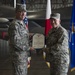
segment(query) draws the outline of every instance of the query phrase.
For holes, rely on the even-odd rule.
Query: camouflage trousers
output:
[[[64,57],[59,57],[59,55],[54,56],[50,57],[50,75],[67,75],[69,67],[70,59],[69,55],[65,55]]]
[[[27,70],[28,58],[27,52],[26,51],[24,52],[16,52],[12,53],[12,57],[11,55],[12,61],[13,73],[13,75],[27,75]]]

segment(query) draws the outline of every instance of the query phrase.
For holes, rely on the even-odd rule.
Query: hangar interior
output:
[[[47,0],[24,0],[26,1],[25,4],[26,2],[27,15],[29,23],[29,31],[32,32],[33,31],[33,27],[34,26],[35,27],[39,28],[37,27],[43,27],[42,30],[43,28],[43,34],[44,32],[45,23],[46,17],[46,10]],[[51,0],[51,13],[57,12],[61,14],[61,25],[67,29],[68,31],[69,29],[70,23],[72,11],[73,0]],[[0,17],[4,17],[10,20],[12,20],[15,16],[15,8],[16,8],[14,4],[15,4],[15,2],[16,1],[16,3],[22,3],[21,2],[21,0],[6,0],[1,0],[0,3],[1,4],[0,9],[1,13],[0,11]],[[41,28],[39,31],[41,31],[42,33]],[[33,24],[33,26],[32,26],[32,24]]]
[[[26,5],[28,20],[29,29],[30,33],[39,33],[44,34],[45,25],[46,15],[46,10],[47,0],[26,0]],[[0,21],[0,75],[12,75],[12,68],[9,55],[9,48],[8,44],[9,44],[8,40],[7,40],[4,38],[3,40],[1,36],[3,35],[1,33],[4,32],[2,31],[7,32],[8,24],[9,23],[3,23]],[[51,2],[51,10],[52,14],[54,12],[59,12],[61,15],[61,25],[67,29],[68,31],[69,29],[71,17],[72,12],[73,0],[50,0]],[[36,52],[32,52],[32,56],[31,65],[29,69],[28,70],[28,75],[34,75],[32,74],[36,75],[34,74],[39,75],[50,75],[50,73],[49,69],[46,64],[45,60],[43,59],[41,54],[39,53],[40,54],[36,54]],[[21,3],[21,0],[4,0],[0,0],[0,18],[6,18],[10,21],[12,21],[15,15],[15,11],[14,2],[16,1],[16,3]],[[75,71],[71,72],[69,69],[68,75],[75,75]]]

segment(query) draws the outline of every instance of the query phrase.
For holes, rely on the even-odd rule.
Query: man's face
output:
[[[50,21],[51,19],[51,24],[53,28],[55,28],[60,25],[60,20],[59,19],[55,19],[51,18]]]
[[[24,11],[18,11],[16,14],[17,19],[21,20],[25,20],[24,19],[26,15],[26,12]]]

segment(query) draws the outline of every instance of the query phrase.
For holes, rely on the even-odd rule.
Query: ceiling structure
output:
[[[32,21],[33,21],[44,27],[45,23],[45,21],[44,21],[46,17],[46,10],[47,0],[26,0],[27,15],[29,20]],[[51,0],[51,8],[52,12],[57,12],[61,14],[62,24],[62,25],[66,25],[64,26],[68,25],[68,27],[64,27],[67,28],[69,28],[69,24],[71,18],[71,14],[73,2],[73,0]],[[0,17],[4,17],[9,19],[13,19],[15,16],[15,10],[13,6],[14,1],[13,3],[13,1],[15,0],[1,0],[0,3]],[[17,0],[17,3],[20,3],[21,1],[22,0]]]
[[[27,11],[28,13],[27,14],[28,14],[28,17],[29,19],[45,19],[45,15],[46,15],[46,5],[47,5],[47,0],[26,0],[26,8],[27,8]],[[13,18],[15,15],[14,12],[15,11],[13,7],[13,4],[14,2],[13,2],[14,0],[1,0],[0,3],[1,4],[0,9],[2,13],[0,13],[0,17],[2,16],[2,17],[5,17],[8,16],[9,17],[9,16]],[[73,4],[73,0],[51,0],[51,9],[52,9],[52,12],[57,12],[57,11],[60,11],[59,13],[62,11],[62,9],[63,9],[63,12],[61,14],[64,12],[64,9],[63,8],[69,8],[69,7],[72,7],[72,4]],[[17,3],[21,3],[21,0],[16,0],[17,1]],[[8,11],[6,11],[4,9],[8,10]],[[69,9],[68,11],[72,9]],[[13,11],[12,13],[11,11]],[[10,12],[10,15],[9,15]],[[6,15],[6,16],[3,16]],[[3,7],[2,6],[3,6]],[[5,6],[5,7],[4,7]],[[67,12],[67,11],[66,12]],[[5,12],[5,13],[4,12]],[[4,13],[4,14],[3,13]],[[7,13],[8,13],[8,14]]]
[[[46,9],[47,0],[25,0],[26,2],[25,1],[27,8],[27,10],[42,10]],[[52,9],[54,9],[66,7],[72,6],[73,0],[49,0],[51,1],[51,5]],[[17,0],[17,3],[21,3],[21,0]]]

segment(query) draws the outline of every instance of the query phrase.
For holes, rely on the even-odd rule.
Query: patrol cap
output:
[[[60,14],[58,13],[53,13],[52,15],[51,13],[50,20],[51,18],[55,19],[59,19],[60,21]]]
[[[24,4],[17,4],[16,7],[16,11],[26,11],[24,12],[28,11],[26,9],[26,5]]]

